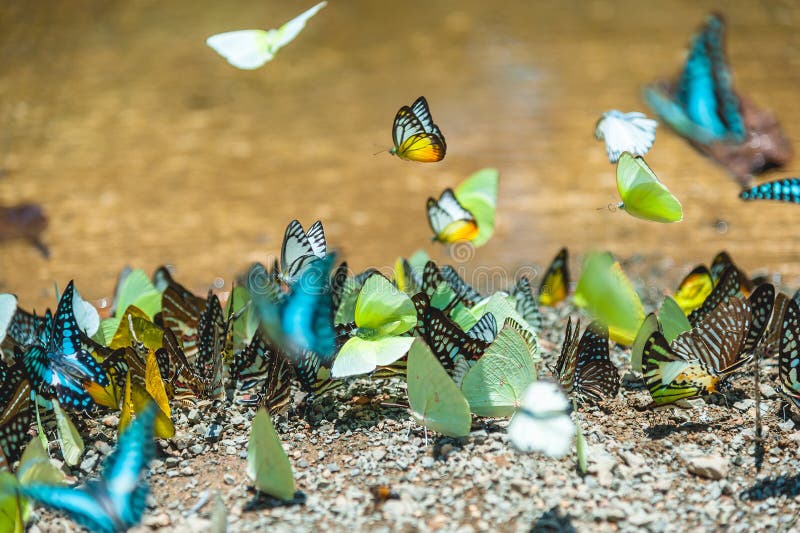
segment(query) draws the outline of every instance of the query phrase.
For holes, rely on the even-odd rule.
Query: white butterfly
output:
[[[508,432],[511,440],[515,447],[524,452],[539,451],[551,457],[562,457],[568,452],[576,432],[575,425],[569,415],[571,404],[559,386],[552,382],[544,381],[536,381],[529,386],[524,393],[521,408],[515,412],[508,426]]]
[[[276,29],[262,30],[245,30],[233,31],[214,35],[206,39],[206,44],[222,56],[232,65],[240,69],[251,70],[256,69],[273,59],[277,51],[292,41],[302,31],[308,20],[328,3],[323,1]]]
[[[17,298],[12,294],[4,293],[0,295],[0,343],[4,340],[8,329],[15,314],[17,309]],[[0,356],[3,354],[0,351]]]
[[[280,277],[288,284],[292,284],[312,262],[325,257],[327,250],[324,229],[320,221],[315,222],[306,233],[298,220],[292,220],[286,229],[281,250],[281,268]]]
[[[624,113],[617,110],[612,110],[603,114],[595,127],[595,137],[599,140],[605,140],[608,157],[610,162],[615,163],[623,152],[627,151],[634,155],[644,156],[654,144],[657,121],[647,118],[643,113],[637,112]]]

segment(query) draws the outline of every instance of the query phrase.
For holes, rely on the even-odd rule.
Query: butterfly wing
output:
[[[321,221],[316,221],[309,229],[306,233],[306,237],[314,255],[319,258],[324,258],[327,251],[326,239],[323,226]]]
[[[426,98],[423,96],[419,96],[411,106],[411,110],[419,121],[424,131],[437,137],[440,141],[442,146],[446,151],[446,145],[445,140],[438,126],[433,121]]]
[[[733,90],[731,77],[724,54],[724,22],[718,14],[712,14],[703,29],[693,37],[687,61],[676,91],[676,98],[692,122],[709,132],[715,141],[743,142],[745,136],[745,128],[739,100]]]
[[[643,361],[644,379],[655,405],[664,405],[676,402],[680,400],[697,397],[705,393],[713,392],[719,378],[709,374],[699,362],[687,361],[675,354],[663,336],[658,330],[650,335],[645,343],[642,357]]]
[[[791,299],[787,304],[787,308],[782,320],[778,354],[778,370],[779,392],[800,409],[800,307]]]
[[[578,396],[597,401],[615,397],[619,389],[619,374],[617,369],[611,361],[609,351],[608,327],[599,322],[592,322],[586,329],[578,345],[577,352],[577,361],[574,372],[573,389]]]
[[[475,238],[478,233],[478,227],[473,215],[458,202],[452,190],[448,188],[443,192],[438,201],[432,198],[428,198],[427,205],[428,221],[434,233],[434,239],[443,243],[451,243],[461,241],[468,241]]]
[[[688,316],[689,321],[693,327],[698,325],[702,320],[721,304],[727,304],[731,298],[735,298],[741,294],[738,273],[734,267],[728,267],[722,274],[713,290],[698,308],[691,312]]]
[[[741,352],[744,354],[753,354],[756,348],[766,340],[765,335],[772,315],[775,302],[775,289],[773,285],[769,284],[762,284],[755,289],[748,298],[747,303],[751,311],[752,318]]]
[[[753,187],[740,193],[740,198],[744,200],[771,200],[795,203],[800,203],[800,178],[787,178],[761,184]]]
[[[569,285],[568,252],[566,248],[562,248],[550,264],[543,278],[539,288],[539,304],[547,306],[553,306],[565,299],[568,293]]]
[[[578,338],[580,331],[580,321],[578,320],[574,330],[573,330],[570,316],[566,328],[565,336],[561,351],[555,366],[554,373],[560,383],[568,392],[572,391],[575,374],[575,370],[577,362]]]
[[[318,259],[315,250],[301,224],[296,220],[292,220],[287,227],[285,232],[281,250],[281,272],[283,279],[292,282],[307,268],[310,263]],[[324,244],[324,233],[321,228],[320,223],[319,231],[315,230],[314,238],[318,240],[317,246],[322,246],[319,242],[320,234]]]
[[[704,265],[699,265],[688,274],[681,282],[674,296],[675,300],[685,315],[700,307],[713,290],[714,282],[710,272]]]
[[[270,36],[267,31],[257,29],[255,30],[239,30],[212,35],[206,39],[206,44],[228,61],[234,67],[245,70],[255,70],[273,59],[276,51],[270,45]]]
[[[522,275],[512,291],[512,295],[516,302],[515,306],[516,310],[529,326],[537,330],[541,329],[542,325],[542,319],[537,298],[533,294],[529,279]]]
[[[428,132],[410,107],[404,105],[396,115],[393,127],[393,138],[394,146],[390,152],[404,159],[420,162],[436,162],[444,159],[446,148],[443,139],[434,133]]]
[[[492,313],[486,313],[465,333],[473,339],[482,340],[487,343],[490,343],[494,341],[498,333],[498,327],[496,319]]]
[[[305,27],[309,19],[313,17],[318,12],[327,5],[326,0],[317,4],[286,23],[276,30],[275,34],[271,35],[270,48],[273,54],[296,38]]]
[[[90,530],[105,533],[117,533],[120,529],[103,505],[100,498],[86,490],[59,486],[32,483],[27,485],[20,486],[19,491],[21,495],[34,500],[45,506],[65,513],[74,521]]]
[[[439,270],[442,279],[448,284],[455,294],[458,299],[468,307],[471,307],[483,299],[482,295],[473,287],[464,280],[452,266],[448,265],[444,265]]]
[[[609,162],[616,163],[623,152],[628,152],[634,155],[643,156],[647,153],[654,143],[657,122],[638,112],[625,113],[615,110],[605,112],[595,127],[595,138],[605,141]]]
[[[619,158],[617,169],[617,184],[619,193],[622,200],[622,208],[635,217],[658,222],[676,222],[683,219],[682,206],[675,196],[662,184],[641,157],[635,157],[625,151]]]

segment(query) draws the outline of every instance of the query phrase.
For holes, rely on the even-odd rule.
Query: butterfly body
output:
[[[421,162],[437,162],[442,160],[446,153],[446,142],[439,128],[433,121],[426,98],[421,96],[410,106],[402,106],[396,115],[393,126],[393,147],[389,150],[391,154],[407,160]]]

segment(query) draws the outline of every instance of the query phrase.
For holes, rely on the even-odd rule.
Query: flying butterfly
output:
[[[56,397],[61,405],[84,410],[93,402],[91,395],[85,389],[83,383],[94,382],[102,386],[108,385],[108,377],[99,363],[81,345],[81,334],[73,310],[73,282],[70,281],[60,299],[48,337],[47,346],[36,344],[30,347],[21,357],[31,382],[33,390],[38,393]]]
[[[800,308],[795,301],[791,300],[787,304],[787,308],[782,320],[779,347],[778,375],[779,385],[777,389],[779,393],[800,410]]]
[[[553,372],[562,386],[569,394],[574,392],[577,397],[596,402],[615,397],[619,389],[620,380],[618,371],[610,359],[608,329],[605,325],[597,321],[593,322],[587,327],[579,341],[580,320],[576,324],[573,332],[570,318],[568,322],[563,347]]]
[[[570,280],[568,264],[568,252],[567,248],[562,248],[554,258],[544,276],[539,288],[539,304],[546,306],[553,306],[564,300],[568,293]]]
[[[395,116],[392,133],[394,146],[389,150],[390,153],[406,160],[421,162],[437,162],[442,160],[446,153],[446,142],[438,126],[434,123],[428,107],[428,103],[424,96],[420,96],[411,106],[402,106]]]
[[[647,118],[643,113],[637,112],[624,113],[617,110],[611,110],[604,113],[597,123],[595,129],[595,135],[596,139],[605,141],[608,158],[611,163],[616,163],[623,152],[628,152],[636,156],[645,156],[654,143],[657,124],[655,120]]]
[[[452,189],[448,188],[441,195],[438,200],[431,197],[428,198],[426,207],[429,224],[434,234],[433,241],[448,244],[464,241],[470,241],[478,235],[479,228],[476,220],[472,213],[463,207],[456,198]]]
[[[213,35],[207,38],[206,44],[222,56],[234,67],[245,70],[254,70],[272,60],[279,50],[294,40],[304,28],[309,19],[328,3],[324,1],[317,4],[276,29],[262,30],[261,29],[232,31]]]
[[[65,513],[76,522],[90,530],[105,533],[116,533],[127,530],[140,522],[146,506],[146,499],[150,489],[146,476],[147,465],[155,456],[155,444],[153,438],[153,427],[156,407],[152,404],[138,414],[136,418],[122,433],[116,447],[104,462],[102,475],[86,482],[84,487],[76,488],[38,483],[22,484],[18,489],[22,496],[35,500],[45,506]]]
[[[800,203],[800,178],[786,178],[778,180],[760,184],[749,189],[741,191],[739,197],[744,200],[771,200],[794,203]]]
[[[746,129],[739,99],[733,89],[731,75],[725,59],[724,44],[724,22],[719,15],[712,14],[703,28],[693,37],[684,69],[676,87],[670,90],[660,85],[651,85],[645,89],[645,100],[666,123],[680,134],[690,140],[703,145],[718,142],[739,143],[745,140]]]
[[[623,152],[618,161],[616,175],[617,185],[621,200],[617,207],[640,219],[665,223],[680,222],[683,217],[682,206],[678,200],[657,177],[644,160],[627,152]]]

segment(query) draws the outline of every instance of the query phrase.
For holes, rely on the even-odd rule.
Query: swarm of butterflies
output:
[[[307,393],[303,402],[316,402],[354,376],[406,380],[409,415],[424,429],[455,438],[470,434],[474,417],[509,418],[509,439],[519,449],[560,457],[576,446],[578,468],[586,472],[586,445],[574,411],[579,404],[612,401],[620,391],[620,373],[610,357],[610,342],[630,348],[630,364],[651,393],[649,408],[673,406],[725,390],[735,376],[763,358],[777,355],[779,390],[789,403],[800,408],[800,296],[789,297],[764,280],[750,280],[725,253],[688,274],[673,296],[666,298],[657,313],[647,314],[620,262],[607,252],[587,253],[571,301],[592,319],[583,331],[579,320],[567,319],[563,344],[553,366],[545,365],[538,339],[542,326],[541,306],[563,305],[571,291],[567,249],[560,250],[535,290],[527,276],[489,294],[467,282],[458,267],[437,264],[421,251],[396,261],[390,277],[371,268],[354,274],[329,248],[321,221],[306,229],[294,219],[285,230],[280,256],[269,265],[256,263],[240,278],[223,303],[212,290],[202,298],[183,287],[164,266],[151,275],[128,268],[121,273],[110,309],[103,318],[70,281],[57,297],[56,311],[39,314],[22,309],[14,295],[0,294],[0,513],[10,528],[22,528],[30,517],[32,501],[62,512],[92,531],[124,531],[141,521],[149,488],[148,463],[155,455],[154,439],[174,436],[172,408],[186,405],[206,409],[212,418],[222,416],[227,402],[254,406],[246,470],[258,490],[288,502],[295,497],[294,473],[271,419],[292,407],[294,386]],[[750,135],[724,61],[721,18],[715,15],[694,39],[684,73],[677,86],[649,87],[648,101],[668,124],[698,145],[742,143]],[[642,158],[654,144],[656,122],[637,112],[613,111],[603,114],[594,133],[605,142],[609,160],[614,163],[621,202],[614,207],[646,221],[680,222],[683,207]],[[482,245],[493,236],[500,173],[488,167],[426,202],[427,216],[436,243]],[[237,68],[256,69],[275,57],[327,3],[322,2],[277,29],[232,31],[210,37],[206,42]],[[73,418],[106,410],[119,412],[119,437],[99,476],[69,487],[61,470],[50,463],[50,449],[58,449],[67,466],[77,465],[85,446]],[[435,163],[444,159],[448,145],[423,96],[396,113],[389,153],[410,161]],[[743,198],[770,198],[799,202],[800,182],[789,178],[741,193]]]

